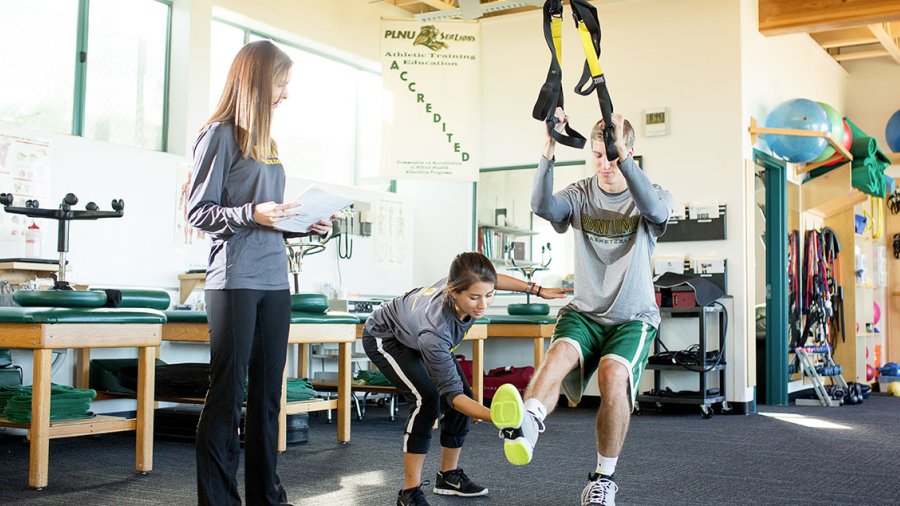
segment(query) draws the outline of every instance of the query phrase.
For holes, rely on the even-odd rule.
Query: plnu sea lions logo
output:
[[[413,45],[423,45],[434,51],[436,51],[450,47],[444,42],[436,40],[440,33],[440,32],[434,25],[426,25],[421,28],[420,32],[414,41]]]

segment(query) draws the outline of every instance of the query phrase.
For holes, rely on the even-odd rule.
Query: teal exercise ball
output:
[[[886,126],[885,135],[889,148],[894,152],[900,152],[900,110],[897,110],[890,118]]]
[[[825,110],[820,104],[810,100],[801,98],[787,101],[779,105],[768,115],[765,127],[774,128],[831,132],[831,123]],[[784,160],[794,163],[803,163],[811,161],[817,158],[829,143],[824,137],[808,137],[792,135],[767,134],[765,141],[773,153]]]

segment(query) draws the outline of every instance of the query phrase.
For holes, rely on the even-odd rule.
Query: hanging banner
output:
[[[382,75],[385,92],[385,105],[381,176],[394,179],[434,179],[476,181],[479,173],[478,154],[481,142],[479,113],[481,104],[480,85],[480,28],[476,22],[421,23],[416,21],[392,21],[382,20]]]

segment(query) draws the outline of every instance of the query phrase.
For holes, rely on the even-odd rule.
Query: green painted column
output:
[[[768,405],[786,405],[788,401],[788,354],[789,340],[788,317],[788,289],[787,262],[788,258],[787,191],[787,171],[785,163],[761,152],[754,151],[754,161],[765,169],[766,209],[766,326],[765,357],[766,363],[765,400]]]

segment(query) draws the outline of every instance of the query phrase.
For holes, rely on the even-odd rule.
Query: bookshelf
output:
[[[532,264],[531,259],[531,237],[539,233],[533,230],[506,226],[499,226],[478,224],[477,250],[489,258],[493,263],[504,264],[508,247],[514,248],[516,261],[524,265]],[[516,240],[521,237],[527,237],[529,241]]]

